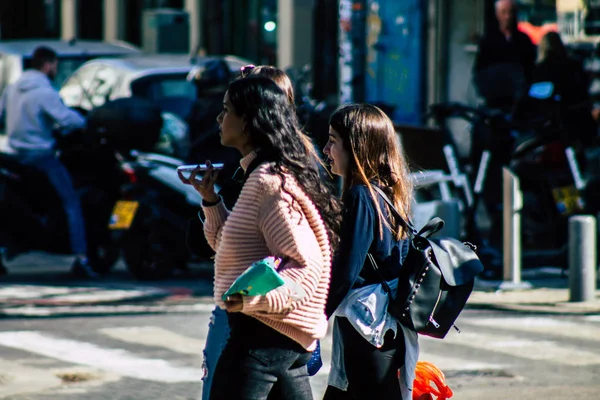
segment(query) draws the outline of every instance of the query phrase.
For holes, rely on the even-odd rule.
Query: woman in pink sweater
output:
[[[218,119],[221,129],[221,144],[239,149],[243,157],[240,163],[245,172],[245,182],[238,201],[230,212],[213,190],[216,172],[209,168],[200,184],[194,185],[203,197],[204,229],[208,242],[216,250],[214,297],[218,306],[227,310],[231,332],[230,337],[217,365],[211,391],[211,399],[266,399],[276,381],[284,399],[312,399],[306,364],[317,340],[325,336],[327,325],[324,311],[329,288],[332,245],[337,242],[340,211],[337,201],[320,179],[318,168],[299,135],[295,112],[284,93],[272,80],[262,77],[249,77],[232,82],[224,99],[224,108]],[[264,296],[232,296],[224,302],[222,296],[236,279],[253,263],[268,256],[275,256],[283,259],[278,272],[299,284],[307,294],[298,302],[283,291],[272,291]]]

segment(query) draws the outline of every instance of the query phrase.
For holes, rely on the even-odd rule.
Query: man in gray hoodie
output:
[[[58,93],[52,85],[52,80],[56,77],[58,64],[57,54],[51,49],[43,46],[35,49],[32,59],[32,69],[26,70],[17,81],[7,88],[0,99],[0,120],[4,119],[9,146],[15,153],[21,163],[38,169],[45,173],[60,197],[67,217],[72,251],[77,257],[73,266],[73,273],[89,277],[97,277],[86,258],[87,244],[84,223],[79,196],[75,190],[69,172],[56,156],[54,129],[59,127],[62,133],[85,126],[86,120],[78,113],[65,106]]]

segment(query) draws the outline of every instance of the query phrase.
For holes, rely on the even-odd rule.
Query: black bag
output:
[[[388,312],[403,325],[421,334],[442,339],[453,326],[460,332],[454,323],[463,309],[473,289],[475,278],[484,268],[476,253],[473,245],[461,242],[453,238],[430,239],[429,237],[443,227],[444,221],[438,217],[434,218],[417,233],[409,219],[405,221],[381,189],[375,186],[373,187],[387,203],[391,211],[409,233],[410,239],[409,250],[398,275],[398,289],[394,296],[372,256],[368,253],[368,258],[381,279],[383,287],[390,297]]]

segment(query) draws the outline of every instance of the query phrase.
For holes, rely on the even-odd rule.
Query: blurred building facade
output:
[[[187,40],[189,52],[198,50],[212,54],[234,54],[265,63],[274,63],[277,58],[277,11],[280,2],[284,12],[299,0],[35,0],[1,0],[0,5],[0,39],[39,38],[60,38],[68,40],[74,38],[115,41],[121,40],[143,47],[148,38],[143,35],[148,31],[144,25],[144,14],[152,10],[183,11],[187,14],[184,21],[174,21],[185,23],[188,37],[180,40]]]
[[[283,68],[290,66],[301,67],[307,63],[313,66],[313,96],[320,100],[335,97],[343,101],[367,101],[389,107],[396,122],[420,124],[422,114],[428,104],[441,101],[458,101],[473,102],[476,98],[471,81],[471,69],[480,36],[495,23],[493,0],[168,0],[1,0],[0,5],[0,39],[25,38],[74,38],[108,40],[123,40],[142,47],[157,48],[148,45],[151,29],[158,19],[148,19],[144,26],[144,15],[153,10],[183,11],[180,17],[175,11],[173,21],[186,24],[187,38],[180,39],[180,50],[210,54],[235,54],[262,64],[275,64]],[[520,0],[520,17],[536,25],[556,21],[556,0]],[[558,0],[563,3],[571,0]]]

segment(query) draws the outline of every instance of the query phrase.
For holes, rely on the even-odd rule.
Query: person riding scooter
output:
[[[58,59],[56,52],[48,47],[40,46],[34,50],[32,61],[32,69],[25,71],[19,79],[5,90],[0,101],[0,120],[4,119],[8,138],[8,145],[14,156],[21,164],[35,168],[44,173],[60,198],[68,221],[71,249],[76,258],[72,266],[72,272],[77,275],[94,278],[97,276],[86,256],[87,244],[84,222],[79,196],[75,190],[69,172],[57,157],[55,148],[56,142],[54,135],[56,125],[63,132],[67,132],[85,127],[86,119],[77,112],[64,105],[52,82],[57,73]]]

